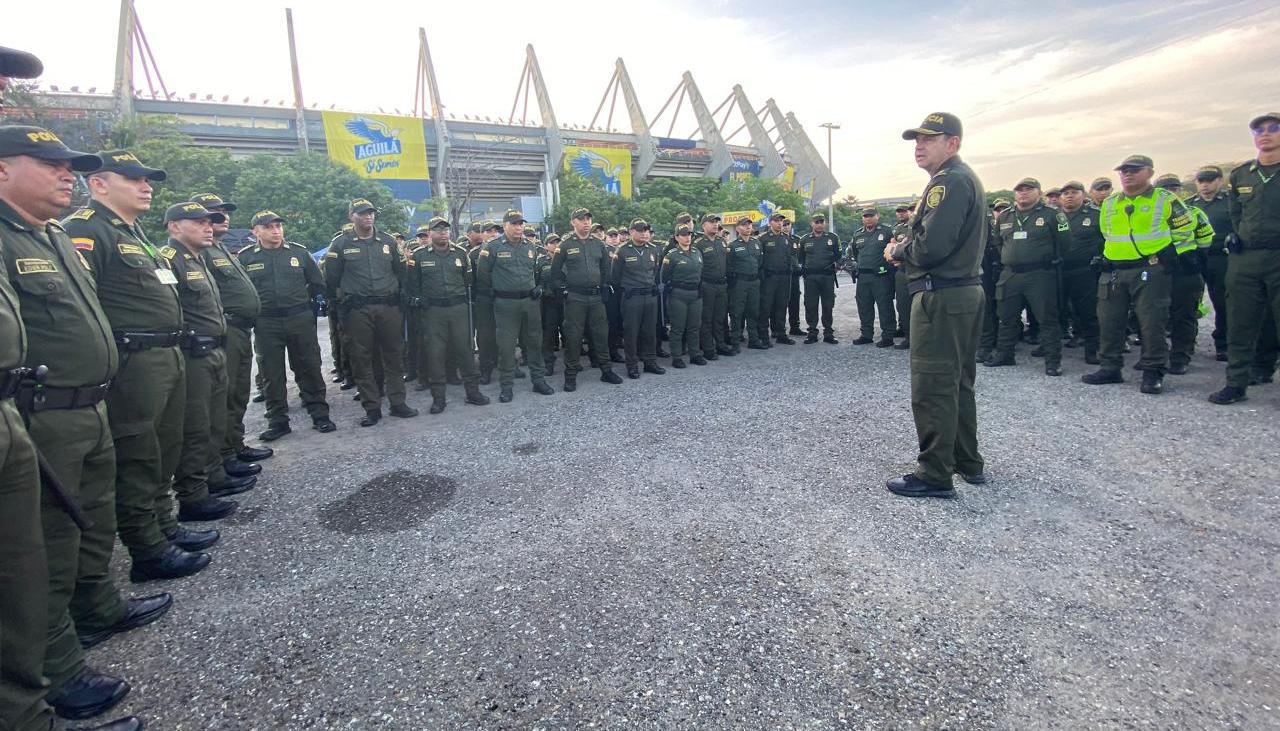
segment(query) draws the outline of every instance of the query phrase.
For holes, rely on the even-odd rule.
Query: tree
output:
[[[268,154],[257,155],[243,162],[234,184],[232,198],[241,208],[244,220],[259,210],[270,209],[285,219],[287,239],[303,244],[314,252],[326,246],[336,231],[347,222],[347,208],[353,198],[366,198],[378,208],[378,228],[389,231],[402,231],[406,224],[407,217],[403,202],[395,200],[387,189],[375,181],[359,177],[355,172],[315,152],[279,157]]]

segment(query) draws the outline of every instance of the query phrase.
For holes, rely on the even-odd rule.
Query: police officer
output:
[[[784,231],[785,216],[781,213],[775,213],[770,216],[768,232],[759,237],[762,253],[759,339],[768,342],[772,332],[772,339],[781,344],[794,344],[794,340],[787,336],[786,320],[792,272],[795,268],[792,240]]]
[[[597,356],[603,382],[618,385],[623,381],[612,369],[608,343],[608,321],[605,302],[611,295],[610,280],[613,257],[606,244],[589,235],[593,214],[586,208],[577,208],[571,214],[572,232],[562,239],[551,263],[549,286],[564,291],[564,336],[566,347],[565,359],[564,390],[569,393],[577,389],[577,375],[580,370],[580,350],[584,335],[590,339],[590,348]]]
[[[787,311],[787,316],[789,324],[789,335],[798,336],[804,334],[800,329],[799,323],[801,294],[801,270],[798,263],[799,251],[799,237],[793,232],[793,221],[784,217],[782,231],[791,240],[793,262],[792,275],[788,288]]]
[[[896,336],[904,339],[893,347],[898,350],[908,350],[910,346],[909,330],[910,326],[911,296],[909,291],[905,267],[902,262],[894,260],[894,292],[897,316],[896,321],[898,328]],[[906,241],[914,208],[906,205],[900,205],[895,208],[895,223],[893,227],[895,244]],[[991,347],[995,347],[993,338]]]
[[[563,339],[564,327],[564,292],[558,286],[546,286],[540,302],[542,322],[542,351],[547,376],[555,373],[556,355],[568,341]],[[552,262],[560,246],[561,238],[558,234],[551,234],[545,239],[542,250],[537,258],[537,281],[550,281]],[[593,350],[591,356],[593,364],[598,364],[599,354]],[[565,359],[569,359],[568,347],[565,347]],[[577,352],[581,353],[581,344]]]
[[[425,362],[421,360],[420,354],[423,344],[423,340],[419,331],[419,320],[417,310],[409,305],[407,294],[400,301],[405,334],[402,354],[403,368],[403,381],[408,384],[422,376],[419,385],[426,383],[425,372]],[[419,226],[414,237],[406,238],[398,233],[393,235],[400,244],[403,257],[406,268],[411,267],[412,255],[417,249],[427,245],[426,226]]]
[[[1234,233],[1227,195],[1222,189],[1224,176],[1221,168],[1214,165],[1206,165],[1197,170],[1196,181],[1197,194],[1184,202],[1189,206],[1200,209],[1206,216],[1214,231],[1214,237],[1209,247],[1201,253],[1204,279],[1213,308],[1215,321],[1212,335],[1217,361],[1227,362],[1227,335],[1228,329],[1225,278],[1228,260],[1226,243],[1228,236]]]
[[[467,404],[486,405],[490,400],[479,392],[479,371],[472,355],[467,309],[467,294],[473,278],[468,252],[448,242],[449,224],[443,217],[435,216],[426,225],[430,241],[429,245],[417,248],[413,253],[407,290],[420,320],[420,331],[426,343],[424,367],[432,395],[431,414],[439,414],[446,408],[447,362],[450,351],[467,355],[459,360]]]
[[[839,344],[834,335],[832,313],[835,299],[836,271],[842,257],[841,245],[837,236],[826,230],[827,221],[825,214],[818,213],[811,216],[811,231],[797,241],[799,268],[804,278],[804,299],[807,334],[805,343],[812,344],[818,342],[818,326],[820,321],[824,332],[823,341],[830,344]],[[821,303],[821,316],[818,310]]]
[[[1126,322],[1131,307],[1136,315],[1141,329],[1141,367],[1144,371],[1140,391],[1150,394],[1161,394],[1168,355],[1168,344],[1165,335],[1168,320],[1172,274],[1176,256],[1175,245],[1188,239],[1193,233],[1194,220],[1180,200],[1169,192],[1152,186],[1153,164],[1148,156],[1130,155],[1118,167],[1122,189],[1104,200],[1099,216],[1104,239],[1104,248],[1099,285],[1100,369],[1082,377],[1082,382],[1094,385],[1123,382],[1122,369]]]
[[[1061,208],[1061,188],[1055,187],[1051,187],[1045,191],[1045,205],[1050,208],[1056,210]]]
[[[979,273],[988,229],[984,189],[972,169],[958,157],[963,127],[956,116],[946,113],[932,113],[917,127],[904,131],[903,138],[915,141],[915,160],[931,177],[911,224],[907,241],[886,249],[886,257],[904,260],[912,300],[911,347],[911,399],[920,448],[916,472],[888,481],[887,488],[896,494],[914,497],[948,497],[953,495],[952,472],[971,484],[985,483],[984,463],[977,446],[977,420],[974,396],[975,360],[983,302]]]
[[[1235,234],[1229,242],[1231,248],[1226,276],[1228,319],[1228,362],[1225,387],[1209,397],[1217,405],[1244,401],[1265,312],[1273,314],[1270,324],[1280,338],[1280,277],[1280,182],[1273,182],[1280,171],[1280,112],[1271,112],[1255,117],[1249,124],[1258,154],[1256,158],[1237,167],[1230,174],[1229,210]]]
[[[727,341],[736,355],[740,351],[745,329],[748,349],[766,349],[772,346],[768,340],[761,340],[759,319],[760,297],[760,272],[763,253],[759,241],[754,235],[754,223],[749,216],[740,216],[734,226],[736,238],[729,246],[728,260],[729,292],[729,328]]]
[[[611,272],[611,283],[621,302],[625,358],[628,378],[639,379],[642,361],[644,372],[660,375],[666,370],[657,364],[657,336],[654,324],[658,316],[658,292],[656,286],[660,259],[658,248],[650,242],[650,230],[646,222],[638,219],[631,224],[629,241],[618,247]]]
[[[206,266],[213,275],[223,302],[227,326],[227,414],[224,443],[217,446],[219,459],[209,467],[210,493],[217,494],[225,490],[228,476],[245,477],[261,473],[261,466],[252,463],[270,457],[274,452],[268,448],[251,448],[244,444],[245,427],[243,421],[249,400],[253,357],[252,330],[261,306],[259,295],[244,269],[222,242],[229,228],[231,215],[238,207],[213,193],[198,193],[190,201],[199,203],[208,210],[220,212],[227,218],[222,222],[213,224],[214,244],[203,251]]]
[[[529,369],[532,389],[541,395],[550,395],[555,392],[545,380],[544,364],[541,352],[541,327],[539,301],[543,291],[536,278],[536,250],[524,238],[525,217],[519,210],[508,210],[503,219],[503,234],[484,245],[478,257],[477,279],[481,287],[492,292],[498,359],[500,389],[499,400],[504,403],[512,401],[516,364],[515,349],[518,341]],[[569,348],[581,347],[579,343],[567,342]]]
[[[1192,236],[1176,245],[1178,257],[1172,271],[1170,308],[1168,329],[1170,342],[1169,353],[1168,373],[1175,375],[1185,374],[1195,350],[1195,342],[1198,335],[1199,306],[1204,294],[1203,263],[1202,252],[1211,246],[1214,236],[1214,231],[1206,215],[1198,208],[1187,206],[1195,222]],[[1157,178],[1154,184],[1180,198],[1182,187],[1177,175],[1167,174]]]
[[[116,460],[115,492],[117,532],[132,558],[131,582],[178,578],[200,572],[212,559],[203,551],[219,539],[217,530],[195,531],[175,524],[169,483],[181,453],[186,397],[186,366],[180,347],[184,328],[178,281],[167,259],[158,252],[136,221],[151,205],[152,183],[165,180],[165,171],[148,167],[126,149],[98,153],[104,165],[86,177],[92,201],[63,220],[64,228],[90,268],[96,283],[98,300],[111,325],[120,357],[120,369],[111,382],[106,401]]]
[[[676,247],[670,250],[663,259],[661,271],[661,280],[664,286],[670,290],[669,304],[671,323],[670,346],[673,368],[685,368],[684,356],[686,352],[691,354],[690,362],[696,365],[706,365],[707,361],[700,348],[701,307],[702,255],[698,249],[691,246],[692,230],[687,225],[676,228]],[[636,223],[648,225],[642,220]]]
[[[996,346],[998,338],[997,291],[996,284],[1001,273],[999,237],[996,221],[1003,212],[1010,208],[1011,204],[1006,198],[996,198],[992,204],[992,213],[989,219],[988,236],[982,263],[982,285],[984,293],[984,303],[981,334],[976,358],[977,362],[982,363],[989,359]]]
[[[863,208],[861,216],[862,226],[851,239],[849,256],[855,263],[856,289],[855,296],[860,322],[860,336],[852,342],[856,345],[875,344],[880,348],[892,347],[897,326],[894,310],[894,271],[884,258],[884,249],[894,241],[895,235],[892,229],[880,223],[879,212],[875,207]],[[878,342],[873,339],[876,309],[878,308],[882,336]]]
[[[1087,364],[1096,365],[1100,363],[1098,356],[1097,277],[1092,267],[1094,259],[1102,255],[1104,241],[1098,218],[1099,210],[1086,200],[1084,187],[1082,182],[1071,180],[1062,187],[1061,210],[1070,227],[1070,237],[1063,251],[1061,268],[1062,300],[1069,308],[1073,329],[1073,336],[1083,342],[1085,352],[1084,359]]]
[[[1102,202],[1111,195],[1113,188],[1112,183],[1108,178],[1102,177],[1098,177],[1090,184],[1089,195],[1090,199],[1094,207],[1101,209]]]
[[[720,215],[709,213],[703,216],[701,223],[701,232],[691,243],[702,256],[702,318],[700,328],[700,351],[707,360],[717,360],[720,355],[733,356],[733,351],[725,341],[728,309],[727,246],[721,236]]]
[[[381,398],[374,372],[373,359],[380,356],[384,378],[383,386],[392,417],[409,418],[417,416],[417,410],[406,406],[402,371],[403,317],[399,307],[399,285],[404,276],[405,266],[395,241],[375,227],[376,209],[367,199],[355,199],[349,204],[348,215],[354,228],[335,239],[326,255],[329,259],[326,264],[327,300],[338,302],[343,312],[343,327],[348,332],[351,349],[350,360],[366,415],[360,422],[360,426],[373,426],[382,419]]]
[[[331,356],[334,367],[334,383],[341,383],[340,390],[350,390],[355,388],[354,376],[351,370],[348,357],[350,347],[344,347],[347,338],[342,328],[340,311],[336,305],[328,308],[329,333]],[[344,233],[354,228],[351,223],[347,223],[331,237],[329,246]],[[265,394],[261,390],[265,384],[259,383],[260,393],[253,398],[254,402],[265,402]],[[328,257],[324,255],[318,263],[321,273],[325,274]],[[261,371],[259,371],[259,381],[261,381]]]
[[[209,483],[209,465],[218,455],[214,445],[221,445],[226,423],[227,384],[225,358],[226,324],[219,290],[203,258],[203,250],[213,244],[212,221],[226,218],[220,212],[208,211],[198,203],[186,202],[170,206],[165,213],[164,220],[170,239],[159,251],[169,262],[177,279],[186,335],[183,346],[186,368],[186,401],[180,458],[174,467],[174,487],[179,503],[178,519],[182,521],[205,521],[222,519],[236,510],[238,503],[211,495]],[[223,495],[236,494],[252,488],[257,477],[250,477]],[[161,515],[161,526],[166,527],[166,514]]]
[[[658,320],[657,324],[658,334],[656,351],[658,357],[669,357],[669,353],[663,346],[663,341],[669,341],[669,315],[667,304],[669,292],[664,289],[660,293],[658,303]],[[692,231],[694,226],[692,213],[682,212],[676,216],[673,231],[683,225],[687,225]],[[667,253],[676,246],[676,238],[674,232],[660,249],[658,263],[659,268]],[[650,228],[645,234],[651,240],[654,232]],[[654,283],[658,283],[656,275]]]
[[[496,329],[494,317],[494,300],[491,288],[477,277],[472,287],[473,321],[480,374],[480,384],[485,385],[491,384],[492,374],[498,363],[497,356]],[[473,272],[478,272],[479,257],[483,246],[501,235],[502,225],[491,220],[482,224],[482,243],[472,246],[468,252]]]
[[[238,263],[247,273],[261,300],[262,305],[256,328],[256,348],[265,378],[267,429],[259,437],[265,441],[273,441],[292,432],[288,418],[286,360],[291,364],[303,405],[311,419],[313,429],[325,434],[336,430],[327,401],[316,328],[317,317],[327,314],[328,304],[324,297],[325,279],[309,250],[300,244],[285,240],[284,218],[269,210],[256,212],[250,221],[257,243],[239,251]]]
[[[1032,355],[1044,354],[1046,376],[1060,376],[1062,342],[1059,323],[1059,293],[1057,273],[1062,253],[1070,243],[1070,226],[1065,217],[1042,201],[1040,183],[1032,178],[1024,178],[1014,186],[1014,205],[1002,213],[996,221],[1000,242],[1002,271],[997,284],[998,317],[999,323],[996,350],[983,365],[990,367],[1015,365],[1014,349],[1021,329],[1021,313],[1024,307],[1032,313],[1040,324],[1043,332],[1042,345]]]

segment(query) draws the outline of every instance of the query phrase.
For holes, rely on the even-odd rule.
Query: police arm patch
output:
[[[930,207],[937,207],[945,198],[947,188],[943,185],[935,185],[926,193],[926,205]]]

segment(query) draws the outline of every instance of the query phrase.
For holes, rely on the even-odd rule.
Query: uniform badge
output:
[[[260,271],[265,270],[265,263],[260,262],[256,263],[251,263],[247,265],[246,270],[249,271]]]
[[[1250,195],[1253,191],[1253,186],[1241,186],[1236,188],[1237,195]]]
[[[436,263],[434,260],[429,259],[422,261],[422,265],[426,267],[435,267]]]
[[[290,266],[295,268],[300,267],[300,263],[299,259],[295,257],[290,257]]]
[[[82,251],[93,251],[95,242],[92,238],[78,238],[72,238],[72,242],[75,248]]]
[[[124,243],[119,243],[116,248],[121,255],[143,255],[144,251],[141,247],[134,244]]]
[[[169,285],[177,285],[177,278],[171,270],[161,267],[154,270],[157,278],[161,283]]]
[[[217,258],[212,261],[215,267],[223,268],[228,267],[232,265],[230,259],[221,258]]]
[[[383,244],[382,249],[384,254],[390,254],[390,249],[389,245],[385,244]]]
[[[1142,213],[1148,213],[1152,210],[1150,205],[1143,204],[1140,209]]]
[[[946,189],[944,185],[936,185],[929,190],[926,195],[926,205],[931,208],[937,206],[945,199]]]
[[[529,249],[527,252],[528,258],[534,258],[534,253],[532,249]]]
[[[58,271],[52,262],[45,259],[23,258],[15,260],[15,265],[17,270],[20,275],[34,274],[39,273],[54,273]]]
[[[1091,226],[1091,219],[1087,217],[1082,220],[1082,226],[1088,227]]]
[[[196,270],[193,270],[186,272],[186,280],[189,281],[201,280],[205,279],[203,272]]]
[[[460,268],[464,267],[463,266],[462,260],[454,258],[455,267]]]
[[[338,253],[334,251],[330,250],[331,251],[326,252],[326,258],[338,258]]]
[[[878,241],[884,241],[884,237],[883,234],[879,234],[877,238]]]
[[[1042,227],[1044,224],[1044,218],[1042,217],[1038,217],[1035,222],[1035,226]]]

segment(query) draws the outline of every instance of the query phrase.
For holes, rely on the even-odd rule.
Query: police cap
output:
[[[1215,180],[1223,177],[1223,171],[1221,167],[1214,165],[1206,165],[1198,169],[1195,180],[1205,182]]]
[[[226,220],[225,215],[217,211],[210,211],[200,204],[193,202],[184,202],[173,205],[166,209],[164,217],[164,223],[180,220],[193,220],[208,219],[213,222],[220,223]]]
[[[231,212],[237,210],[237,206],[229,201],[224,201],[219,195],[212,193],[199,193],[192,196],[190,201],[199,203],[209,210],[218,210],[224,212]]]
[[[0,74],[7,77],[28,79],[38,77],[43,71],[43,65],[39,58],[30,53],[6,47],[0,47]]]
[[[1082,182],[1075,180],[1070,180],[1061,187],[1061,192],[1065,192],[1069,190],[1076,190],[1084,192],[1085,188]]]
[[[526,222],[526,220],[521,211],[513,209],[506,212],[503,218],[503,223],[518,223],[522,224]]]
[[[30,126],[7,125],[0,127],[0,157],[27,156],[50,161],[69,161],[73,170],[77,172],[90,173],[100,168],[102,161],[98,155],[71,150],[53,133],[40,127]]]
[[[1041,185],[1039,181],[1033,178],[1025,177],[1018,182],[1012,189],[1016,191],[1022,188],[1029,188],[1040,189]]]
[[[913,140],[922,135],[927,136],[948,135],[962,137],[962,125],[959,119],[953,114],[942,112],[929,113],[919,126],[905,130],[902,134],[903,140]]]
[[[348,208],[349,214],[360,214],[370,212],[378,212],[378,210],[369,200],[362,198],[358,198],[351,201]]]
[[[1135,168],[1154,167],[1152,159],[1148,156],[1135,154],[1127,157],[1118,165],[1114,169],[1118,171],[1127,168],[1131,169]]]
[[[264,210],[254,214],[251,220],[251,226],[256,227],[256,226],[267,225],[274,222],[283,222],[286,220],[271,210]]]
[[[1158,177],[1154,182],[1154,186],[1167,189],[1175,188],[1180,189],[1182,186],[1181,181],[1177,175],[1173,174],[1165,174]]]
[[[163,170],[149,167],[145,165],[132,153],[126,150],[99,151],[98,156],[102,158],[103,164],[95,173],[113,172],[129,178],[157,181],[164,181],[168,174]]]

